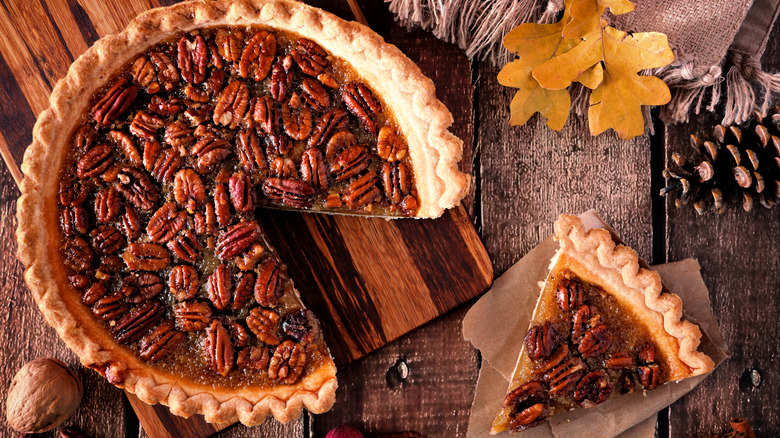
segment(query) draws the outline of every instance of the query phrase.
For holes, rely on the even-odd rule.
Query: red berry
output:
[[[356,428],[351,426],[343,425],[344,426],[339,426],[331,430],[326,436],[326,438],[364,438],[363,434]]]

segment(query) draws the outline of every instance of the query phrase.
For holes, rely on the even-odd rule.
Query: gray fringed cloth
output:
[[[636,32],[655,31],[665,33],[676,56],[673,64],[650,72],[664,79],[672,91],[672,101],[662,109],[662,117],[670,122],[687,121],[690,110],[698,113],[703,107],[712,112],[718,103],[725,99],[723,124],[743,123],[755,108],[766,113],[771,92],[780,92],[780,75],[763,72],[760,63],[771,30],[780,10],[780,0],[633,0],[636,5],[635,12],[611,18],[615,26],[623,30]],[[489,61],[501,67],[514,56],[500,45],[504,36],[517,25],[527,22],[554,22],[564,7],[564,0],[385,0],[401,22],[408,26],[418,26],[431,31],[439,38],[459,44],[469,57]],[[573,105],[579,114],[587,110],[587,90],[572,90]]]

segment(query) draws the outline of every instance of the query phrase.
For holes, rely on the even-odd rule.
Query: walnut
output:
[[[41,358],[27,363],[15,374],[10,386],[6,402],[6,412],[8,424],[15,430],[24,433],[39,433],[48,431],[57,427],[70,417],[80,404],[83,393],[82,384],[76,373],[71,370],[61,361],[51,358]]]

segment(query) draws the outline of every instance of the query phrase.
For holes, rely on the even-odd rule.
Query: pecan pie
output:
[[[709,357],[697,350],[701,336],[700,328],[682,317],[682,303],[679,297],[664,288],[656,271],[651,271],[632,249],[614,242],[610,232],[602,228],[587,229],[581,219],[563,214],[555,223],[555,237],[561,246],[553,260],[534,312],[513,376],[501,409],[493,424],[491,433],[516,432],[540,425],[552,416],[577,408],[589,408],[634,391],[651,390],[666,383],[710,372],[714,365]]]
[[[453,118],[435,96],[432,84],[409,59],[364,26],[344,21],[315,8],[287,0],[240,0],[184,3],[143,13],[119,34],[103,38],[75,62],[51,95],[51,108],[41,114],[23,164],[24,175],[18,207],[19,256],[26,267],[25,278],[47,320],[85,364],[148,403],[164,403],[178,415],[204,414],[208,421],[240,421],[248,425],[260,424],[269,413],[282,422],[298,417],[303,407],[317,413],[329,410],[335,399],[336,370],[313,313],[305,309],[285,269],[255,218],[256,209],[265,207],[388,217],[436,217],[461,199],[469,178],[457,170],[462,145],[447,129]]]

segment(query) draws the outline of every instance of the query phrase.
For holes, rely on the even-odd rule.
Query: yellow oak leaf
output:
[[[671,97],[668,87],[661,79],[653,76],[641,76],[637,74],[640,70],[668,65],[674,58],[665,35],[652,32],[638,33],[631,35],[611,27],[605,27],[602,39],[605,69],[603,81],[591,94],[588,115],[590,131],[595,136],[612,127],[624,140],[640,135],[644,132],[644,121],[641,109],[641,105],[662,105],[668,103]]]
[[[586,87],[590,89],[594,89],[600,85],[603,79],[603,69],[600,63],[596,63],[591,67],[583,72],[576,80],[581,83]]]
[[[547,119],[547,124],[551,129],[558,130],[562,129],[568,117],[570,106],[570,95],[566,89],[551,90],[541,87],[532,75],[534,68],[559,54],[564,53],[576,45],[578,41],[563,38],[561,32],[569,18],[568,7],[561,21],[553,24],[540,24],[528,23],[520,25],[507,34],[504,41],[504,46],[519,57],[505,66],[498,75],[498,81],[503,85],[518,89],[510,106],[511,112],[510,125],[520,125],[526,123],[530,117],[537,112]]]

